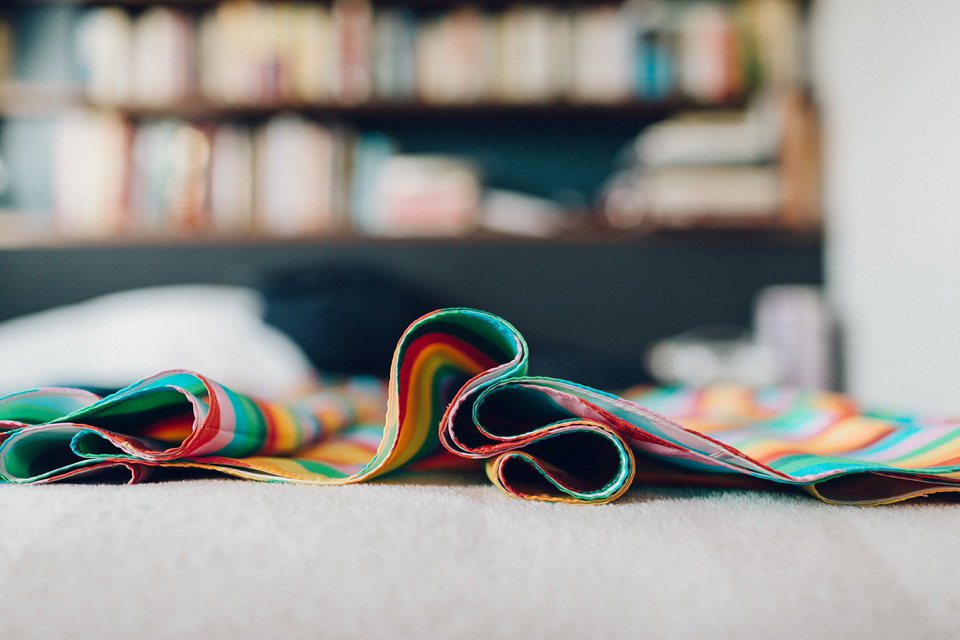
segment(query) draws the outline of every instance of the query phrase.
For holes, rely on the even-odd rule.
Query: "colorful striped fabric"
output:
[[[527,347],[521,335],[504,320],[483,311],[459,308],[438,311],[416,320],[400,338],[386,386],[376,380],[352,379],[287,404],[267,403],[235,392],[199,374],[186,371],[165,371],[104,398],[76,389],[31,390],[0,398],[0,480],[7,483],[42,483],[119,470],[138,482],[158,468],[200,468],[257,480],[321,484],[342,484],[363,481],[397,469],[468,468],[483,464],[492,483],[511,495],[527,499],[600,504],[620,497],[635,480],[728,486],[801,487],[829,502],[875,505],[939,491],[960,490],[960,422],[942,417],[870,413],[845,396],[780,388],[716,386],[699,389],[637,388],[618,396],[566,381],[527,375]]]

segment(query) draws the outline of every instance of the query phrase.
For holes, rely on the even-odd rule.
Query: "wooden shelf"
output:
[[[504,234],[481,229],[467,236],[375,236],[346,231],[305,236],[285,237],[262,234],[229,234],[199,233],[188,235],[129,234],[112,237],[68,237],[58,233],[48,225],[31,222],[41,216],[0,211],[0,250],[112,248],[243,247],[376,247],[434,245],[447,245],[473,247],[585,246],[590,245],[650,245],[725,242],[813,246],[821,244],[822,236],[820,229],[795,230],[771,225],[754,227],[698,227],[682,229],[654,228],[627,231],[606,228],[596,224],[586,224],[572,230],[549,237],[538,237]]]
[[[574,102],[565,101],[517,103],[485,102],[475,103],[431,103],[415,101],[372,101],[353,104],[276,101],[247,104],[229,104],[197,98],[192,98],[165,105],[89,105],[100,108],[114,109],[134,119],[174,117],[196,120],[217,120],[225,118],[250,119],[262,119],[283,111],[299,112],[305,115],[370,121],[469,120],[509,120],[548,119],[554,121],[596,119],[643,122],[661,119],[682,110],[722,110],[743,107],[743,102],[708,104],[678,99],[650,102],[635,100],[612,103]]]
[[[629,122],[651,122],[685,110],[722,110],[743,108],[743,100],[724,103],[702,103],[679,98],[656,101],[628,100],[610,103],[561,101],[541,102],[518,102],[434,103],[418,101],[368,101],[352,104],[332,102],[267,101],[247,104],[234,104],[193,97],[162,105],[96,104],[85,100],[82,86],[56,83],[0,81],[0,116],[57,114],[68,108],[80,106],[117,111],[133,119],[175,117],[194,120],[245,119],[264,119],[283,111],[295,112],[314,117],[329,117],[362,121],[410,121],[437,120],[450,121],[547,120],[558,122],[602,118],[606,121]]]
[[[202,10],[220,4],[224,0],[31,0],[8,0],[8,4],[13,6],[50,5],[63,4],[85,6],[119,6],[133,9],[144,8],[158,4],[182,8],[187,11]],[[404,6],[428,11],[433,10],[446,10],[463,4],[457,0],[370,0],[374,6]],[[475,6],[494,9],[516,4],[516,0],[471,0]],[[556,3],[559,7],[565,4],[573,6],[606,4],[610,0],[567,0]],[[268,2],[279,3],[286,0],[264,0]],[[322,0],[324,4],[328,4],[334,0]],[[811,0],[799,0],[804,3]]]
[[[82,88],[75,85],[59,83],[27,82],[6,80],[0,82],[0,115],[5,117],[14,116],[56,115],[68,108],[82,104]]]

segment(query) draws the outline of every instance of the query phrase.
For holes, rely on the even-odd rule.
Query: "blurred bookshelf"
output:
[[[806,2],[790,0],[634,0],[613,4],[605,2],[524,4],[495,0],[465,4],[439,0],[335,0],[325,3],[182,0],[70,1],[16,0],[0,11],[0,232],[0,247],[193,243],[203,245],[277,242],[356,243],[374,239],[474,242],[634,242],[734,234],[773,242],[820,237],[816,115],[802,72]]]

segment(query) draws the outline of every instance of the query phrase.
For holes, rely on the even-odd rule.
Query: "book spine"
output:
[[[334,39],[333,93],[336,99],[347,104],[356,104],[366,100],[372,95],[372,78],[371,59],[373,26],[372,21],[372,8],[366,0],[337,0],[332,7]]]

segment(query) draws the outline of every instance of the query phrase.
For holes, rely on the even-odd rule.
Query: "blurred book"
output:
[[[351,204],[350,209],[353,227],[360,232],[374,234],[379,233],[383,225],[381,205],[378,198],[379,181],[384,168],[391,158],[400,153],[398,144],[389,136],[378,132],[368,132],[355,137],[352,154],[351,181]]]
[[[131,170],[131,183],[129,209],[129,228],[131,232],[158,235],[188,235],[201,231],[208,223],[210,200],[209,195],[211,146],[208,132],[181,121],[169,119],[141,124],[134,133]]]
[[[507,9],[499,16],[497,39],[497,98],[507,102],[549,102],[566,94],[569,88],[570,80],[568,71],[572,57],[572,23],[567,13],[550,7],[518,5]]]
[[[283,236],[299,236],[330,232],[339,227],[343,199],[338,192],[344,185],[341,167],[344,151],[340,136],[331,129],[290,113],[273,118],[257,131],[254,144],[255,170],[255,206],[258,226],[268,234]]]
[[[9,210],[29,212],[49,228],[51,211],[53,207],[52,192],[52,169],[58,116],[40,115],[35,111],[28,111],[26,117],[9,116],[0,119],[0,165],[2,172],[0,179],[0,207]]]
[[[258,58],[257,43],[263,40],[256,32],[265,27],[265,23],[257,21],[257,7],[251,3],[223,2],[200,19],[198,29],[198,80],[201,93],[209,100],[231,104],[254,103],[263,99],[259,69],[262,64]]]
[[[652,224],[656,226],[678,226],[683,227],[715,223],[733,225],[767,223],[778,218],[782,204],[782,183],[779,171],[775,166],[717,166],[713,167],[665,167],[638,174],[630,186],[636,194],[638,205],[633,212],[619,211],[616,218],[622,223],[632,219],[636,222],[624,226]]]
[[[741,53],[736,25],[729,5],[717,2],[697,2],[685,7],[679,17],[678,30],[677,76],[680,92],[700,102],[709,103],[722,103],[739,96],[743,89],[743,75],[741,71]]]
[[[480,209],[481,195],[481,182],[477,171],[470,163],[456,157],[440,156],[392,154],[390,149],[381,146],[379,150],[368,146],[365,157],[367,165],[355,170],[367,192],[355,210],[354,224],[359,231],[373,235],[392,236],[462,236],[475,228]]]
[[[173,166],[173,156],[171,152],[172,141],[182,123],[174,118],[144,123],[134,130],[131,159],[129,208],[130,212],[130,226],[136,233],[166,233],[171,231],[167,218]]]
[[[754,334],[757,342],[772,349],[776,355],[780,373],[778,382],[802,388],[819,389],[833,389],[836,384],[836,364],[834,320],[819,288],[801,285],[780,285],[767,288],[761,291],[754,302]]]
[[[630,2],[625,5],[629,19],[634,23],[634,39],[633,86],[636,97],[648,101],[660,101],[668,99],[677,92],[677,65],[676,56],[677,40],[676,31],[670,23],[670,11],[664,2],[652,1]]]
[[[333,43],[333,94],[336,99],[347,104],[354,104],[368,99],[372,93],[372,75],[371,60],[373,25],[373,9],[367,0],[336,0],[332,5]]]
[[[132,101],[133,61],[133,20],[127,12],[115,6],[92,8],[80,21],[76,36],[78,55],[83,74],[86,97],[93,103],[104,105],[125,105]]]
[[[54,220],[57,231],[68,237],[109,237],[121,234],[127,227],[126,215],[129,180],[131,128],[127,122],[116,113],[108,111],[74,110],[61,118],[55,135],[53,169]]]
[[[291,5],[290,10],[293,14],[292,74],[293,92],[295,99],[304,102],[321,102],[329,99],[331,92],[333,66],[332,45],[333,40],[332,23],[328,8],[322,5],[311,4]]]
[[[248,234],[254,232],[254,150],[253,133],[249,128],[226,122],[216,126],[212,139],[210,177],[210,226],[212,231],[229,235]]]
[[[572,35],[573,58],[570,97],[576,101],[609,103],[622,101],[633,95],[633,73],[634,54],[632,22],[624,19],[620,10],[614,5],[600,5],[577,9],[573,14]]]
[[[744,50],[754,58],[756,82],[765,90],[782,91],[802,85],[806,82],[806,60],[803,52],[806,35],[806,26],[801,14],[800,3],[795,0],[739,0],[739,8]]]
[[[427,102],[440,104],[459,103],[472,103],[484,100],[490,96],[494,82],[494,67],[496,39],[495,22],[474,7],[464,7],[423,20],[418,32],[416,46],[416,71],[419,97]]]
[[[57,222],[67,236],[154,235],[187,235],[209,232],[228,234],[263,233],[287,237],[336,232],[344,225],[348,203],[348,137],[339,126],[323,125],[292,114],[277,115],[256,128],[227,122],[209,128],[173,118],[147,120],[135,126],[114,112],[84,110],[70,113],[59,120],[55,145],[54,193]]]
[[[539,238],[551,238],[571,228],[571,218],[561,205],[551,200],[517,192],[498,189],[488,189],[484,194],[477,225],[481,228],[503,234]]]
[[[371,132],[356,137],[353,148],[351,209],[354,228],[359,232],[373,235],[426,236],[464,235],[478,228],[504,234],[534,237],[552,237],[570,228],[572,219],[563,205],[551,200],[514,191],[483,187],[479,174],[470,162],[455,157],[403,155],[397,142],[383,133]]]
[[[2,6],[14,36],[12,40],[11,78],[19,82],[41,83],[47,85],[73,85],[78,81],[73,40],[75,26],[82,9],[76,3],[19,3],[13,8],[11,3],[4,2]],[[11,10],[5,11],[9,5]]]
[[[211,100],[240,104],[319,102],[330,99],[333,84],[334,40],[333,27],[329,9],[325,6],[287,3],[237,2],[230,1],[219,4],[216,9],[200,17],[198,31],[197,71],[201,93]]]
[[[417,89],[417,21],[414,13],[406,8],[384,8],[375,15],[372,58],[373,92],[378,99],[403,101],[413,99]],[[425,47],[426,43],[421,41],[418,46]]]
[[[224,2],[201,18],[198,33],[198,77],[202,94],[209,99],[230,104],[256,104],[275,100],[278,94],[279,41],[273,9],[267,5],[255,2]]]
[[[783,119],[775,99],[759,99],[749,109],[738,111],[720,111],[686,112],[647,127],[635,140],[632,150],[638,163],[645,167],[690,165],[757,164],[771,162],[778,157],[782,137]]]
[[[153,107],[172,105],[190,96],[193,91],[194,46],[192,24],[185,14],[177,10],[161,6],[152,6],[136,18],[133,30],[131,98],[134,104]]]

